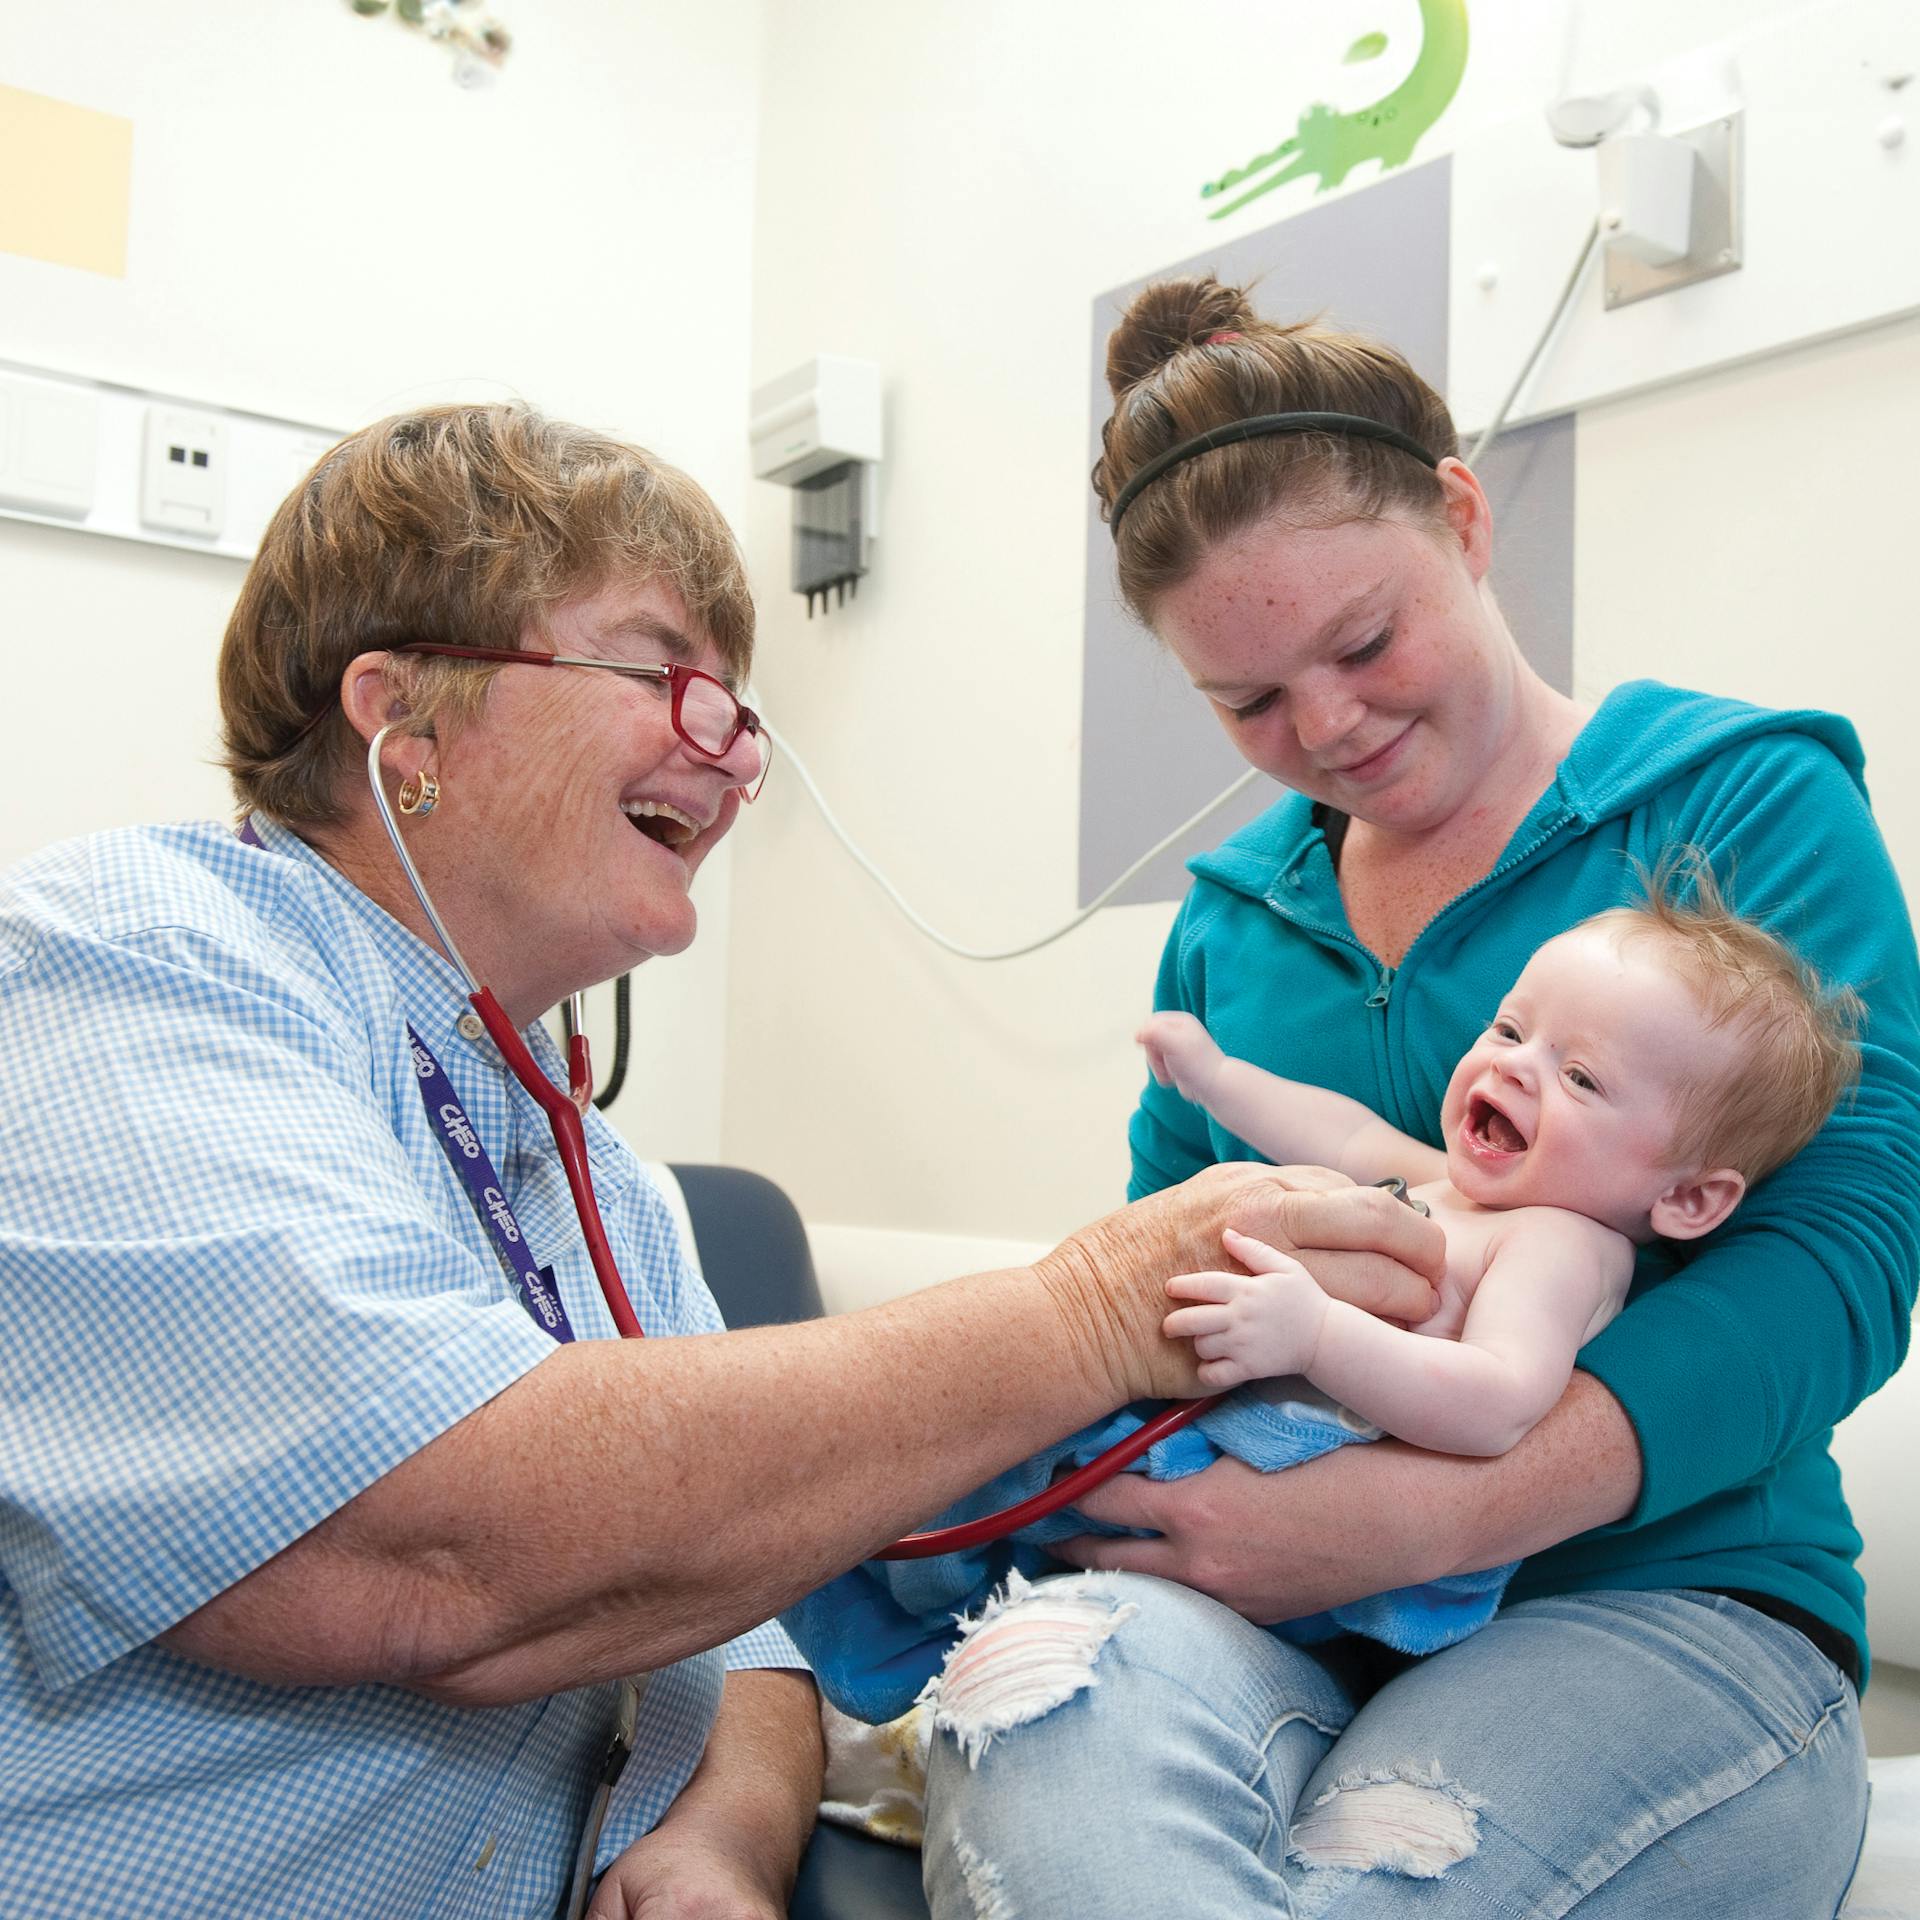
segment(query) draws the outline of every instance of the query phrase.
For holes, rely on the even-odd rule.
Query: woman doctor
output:
[[[621,1676],[647,1676],[601,1845],[597,1915],[779,1915],[818,1792],[818,1734],[811,1685],[770,1615],[994,1472],[1127,1399],[1189,1388],[1187,1356],[1157,1335],[1165,1277],[1213,1258],[1226,1223],[1301,1247],[1326,1282],[1402,1318],[1424,1313],[1438,1240],[1386,1198],[1252,1169],[1217,1171],[1084,1229],[1042,1260],[837,1321],[726,1335],[631,1154],[597,1117],[586,1124],[601,1213],[648,1339],[615,1341],[543,1114],[505,1069],[404,879],[366,782],[367,742],[390,727],[378,771],[441,920],[553,1079],[566,1073],[538,1022],[565,996],[693,939],[692,878],[766,771],[761,736],[732,695],[749,667],[753,616],[732,538],[703,493],[638,450],[513,407],[463,407],[388,420],[341,443],[278,512],[232,616],[219,668],[227,761],[245,810],[244,836],[210,825],[119,831],[49,849],[0,886],[0,1299],[0,1885],[9,1914],[535,1915],[555,1910],[627,1697]],[[594,665],[544,669],[411,648],[553,652]]]

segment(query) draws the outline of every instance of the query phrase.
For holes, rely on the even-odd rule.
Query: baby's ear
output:
[[[1694,1175],[1674,1184],[1654,1202],[1649,1223],[1656,1236],[1686,1241],[1706,1235],[1723,1223],[1743,1198],[1746,1188],[1746,1177],[1733,1169],[1722,1168]]]

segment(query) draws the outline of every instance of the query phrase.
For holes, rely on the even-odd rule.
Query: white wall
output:
[[[337,0],[264,7],[255,0],[94,0],[86,7],[6,8],[0,81],[132,119],[134,156],[128,275],[120,281],[0,253],[0,356],[347,428],[425,400],[522,395],[551,411],[632,435],[696,474],[737,521],[745,498],[744,426],[761,25],[759,0],[656,0],[644,7],[566,0],[502,9],[517,46],[492,90],[456,89],[444,51],[389,18],[362,20]],[[213,754],[212,659],[243,569],[232,562],[0,520],[0,609],[15,691],[0,787],[0,865],[50,838],[119,821],[209,814],[228,804]],[[641,972],[634,1081],[613,1112],[647,1152],[706,1159],[719,1151],[729,868],[723,853],[702,878],[703,936],[689,956]]]
[[[1576,693],[1591,700],[1622,680],[1646,674],[1773,706],[1819,705],[1847,714],[1862,734],[1876,816],[1894,851],[1910,901],[1920,897],[1920,757],[1914,753],[1906,665],[1914,631],[1912,562],[1917,490],[1910,451],[1920,433],[1920,316],[1581,413],[1576,502]]]

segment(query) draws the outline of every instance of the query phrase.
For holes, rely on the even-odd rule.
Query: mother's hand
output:
[[[1389,1442],[1347,1447],[1282,1472],[1263,1473],[1229,1457],[1186,1479],[1155,1482],[1140,1474],[1122,1473],[1077,1501],[1078,1510],[1104,1523],[1154,1530],[1161,1538],[1080,1535],[1049,1547],[1049,1552],[1072,1565],[1090,1569],[1121,1569],[1158,1575],[1208,1594],[1258,1625],[1293,1619],[1436,1576],[1454,1557],[1444,1509],[1420,1484],[1422,1463],[1438,1458]]]
[[[1153,1573],[1206,1592],[1260,1625],[1296,1618],[1401,1586],[1502,1565],[1629,1515],[1640,1495],[1642,1479],[1637,1435],[1622,1406],[1599,1380],[1577,1370],[1560,1402],[1507,1454],[1469,1459],[1427,1451],[1390,1439],[1345,1447],[1285,1471],[1264,1474],[1228,1458],[1178,1482],[1154,1482],[1139,1474],[1122,1474],[1078,1501],[1079,1510],[1104,1523],[1155,1529],[1161,1539],[1079,1536],[1049,1548],[1072,1565]]]
[[[1160,1329],[1168,1308],[1164,1283],[1176,1273],[1220,1267],[1226,1259],[1221,1235],[1231,1227],[1299,1258],[1328,1292],[1368,1311],[1407,1323],[1426,1318],[1436,1305],[1431,1283],[1444,1271],[1445,1239],[1438,1226],[1377,1188],[1359,1187],[1327,1169],[1238,1162],[1211,1166],[1182,1184],[1144,1198],[1076,1233],[1037,1264],[1083,1354],[1107,1368],[1118,1399],[1188,1396],[1198,1390],[1190,1342],[1167,1340]]]

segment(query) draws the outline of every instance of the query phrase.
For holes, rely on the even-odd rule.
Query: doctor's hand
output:
[[[818,1698],[810,1676],[794,1669],[729,1671],[699,1767],[653,1830],[618,1855],[602,1875],[586,1920],[784,1920],[800,1854],[812,1829],[821,1788],[823,1757]]]
[[[1166,1281],[1176,1274],[1220,1267],[1226,1255],[1223,1236],[1230,1227],[1299,1260],[1328,1294],[1403,1324],[1427,1317],[1436,1305],[1432,1287],[1444,1270],[1445,1242],[1439,1227],[1377,1188],[1361,1187],[1326,1169],[1239,1162],[1217,1165],[1083,1228],[1035,1265],[1054,1297],[1076,1360],[1106,1374],[1116,1405],[1135,1398],[1189,1397],[1200,1390],[1192,1346],[1165,1337]]]
[[[588,1920],[784,1920],[788,1906],[783,1892],[770,1886],[727,1847],[655,1831],[628,1848],[606,1869],[588,1911]]]

